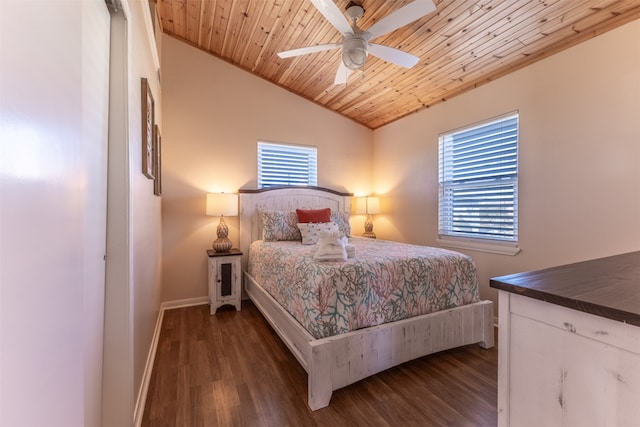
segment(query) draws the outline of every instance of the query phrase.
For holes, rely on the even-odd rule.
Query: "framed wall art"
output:
[[[161,155],[161,136],[158,125],[154,125],[154,131],[153,158],[153,164],[154,186],[154,194],[160,197],[162,192]]]
[[[153,155],[154,135],[154,101],[152,93],[146,78],[142,78],[142,97],[141,95],[142,103],[142,171],[145,176],[150,179],[154,179],[154,159]]]

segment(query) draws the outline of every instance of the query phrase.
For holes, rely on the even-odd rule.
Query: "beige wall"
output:
[[[385,214],[377,217],[375,229],[379,237],[436,246],[437,233],[438,181],[438,134],[453,129],[515,110],[520,112],[519,167],[519,245],[522,251],[514,257],[467,251],[475,260],[479,269],[483,297],[496,300],[496,292],[488,287],[490,277],[616,254],[640,249],[640,20],[631,23],[429,109],[374,131],[374,190],[384,195]]]
[[[148,1],[120,0],[122,6],[112,22],[112,45],[120,45],[122,59],[112,51],[111,61],[116,63],[113,75],[121,75],[122,81],[121,87],[112,88],[111,98],[109,156],[109,201],[107,251],[107,282],[105,296],[105,336],[102,423],[106,426],[125,426],[141,420],[144,402],[145,387],[150,375],[147,367],[160,307],[161,277],[161,198],[153,195],[153,182],[141,173],[142,140],[141,93],[141,77],[147,77],[155,102],[155,122],[162,128],[162,93],[157,71],[160,64],[154,52],[155,46]]]
[[[257,172],[256,145],[259,139],[318,146],[318,185],[363,194],[371,190],[372,131],[188,45],[165,35],[162,42],[163,139],[163,302],[205,297],[207,293],[206,251],[214,238],[218,219],[205,216],[205,193],[216,191],[235,192],[241,188],[256,188]],[[238,244],[238,218],[227,218],[232,242]]]
[[[153,182],[141,173],[142,151],[141,86],[141,77],[147,78],[154,98],[155,111],[154,120],[162,133],[163,126],[163,97],[162,84],[158,77],[158,69],[160,65],[153,36],[153,30],[148,0],[128,0],[130,7],[130,15],[127,22],[130,47],[129,56],[129,88],[128,92],[129,114],[129,162],[131,183],[130,204],[130,271],[132,283],[129,302],[131,313],[132,337],[132,375],[134,400],[141,398],[140,394],[149,378],[143,376],[152,374],[147,371],[152,342],[161,303],[162,243],[162,217],[161,212],[162,198],[154,195]],[[143,402],[137,400],[134,413],[138,421],[142,419]]]

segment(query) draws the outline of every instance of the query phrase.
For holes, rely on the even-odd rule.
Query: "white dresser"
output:
[[[526,273],[522,273],[491,279],[491,286],[499,290],[499,325],[498,426],[524,427],[529,426],[640,426],[640,252],[627,254]]]

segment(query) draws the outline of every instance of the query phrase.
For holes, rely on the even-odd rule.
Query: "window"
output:
[[[258,188],[277,186],[287,186],[300,185],[317,186],[317,149],[314,147],[280,144],[260,141],[258,143]]]
[[[513,113],[489,121],[440,135],[439,141],[439,242],[457,240],[461,246],[471,248],[474,244],[466,245],[460,242],[468,241],[511,246],[516,247],[517,237],[518,127],[518,113]]]

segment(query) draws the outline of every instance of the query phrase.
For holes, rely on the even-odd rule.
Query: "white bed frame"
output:
[[[308,375],[308,404],[312,411],[328,406],[333,391],[392,367],[416,358],[444,350],[470,344],[479,343],[482,348],[494,347],[493,306],[492,301],[484,301],[438,312],[316,340],[246,272],[249,245],[252,241],[262,238],[257,209],[284,210],[293,210],[297,208],[330,208],[334,210],[350,211],[351,194],[315,187],[295,187],[264,190],[240,190],[240,243],[243,254],[244,290],[304,368]]]

